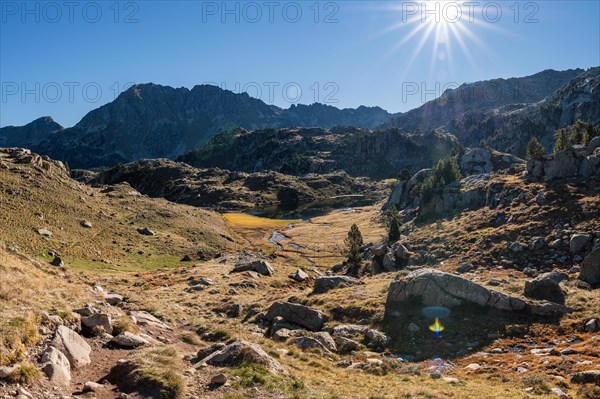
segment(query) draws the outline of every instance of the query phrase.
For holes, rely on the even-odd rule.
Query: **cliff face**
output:
[[[373,131],[365,129],[340,127],[331,129],[312,128],[300,129],[268,129],[249,132],[244,130],[226,132],[215,137],[205,148],[182,156],[181,161],[200,167],[216,167],[249,172],[268,170],[289,174],[322,173],[343,170],[354,176],[367,176],[373,178],[385,178],[394,177],[402,168],[407,168],[414,172],[429,166],[436,161],[460,150],[460,144],[454,135],[440,131],[414,134],[395,129]]]

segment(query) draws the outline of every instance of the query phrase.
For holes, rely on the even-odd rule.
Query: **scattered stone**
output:
[[[465,369],[473,371],[477,371],[477,370],[481,369],[481,365],[480,365],[476,363],[471,363],[465,367]]]
[[[59,256],[55,256],[53,260],[50,263],[51,265],[59,267],[63,267],[64,266],[64,262],[63,261]]]
[[[597,247],[582,261],[581,266],[580,278],[584,281],[592,285],[600,285],[600,247]]]
[[[138,228],[137,231],[139,234],[149,236],[154,236],[155,234],[152,230],[146,227],[142,228]]]
[[[544,247],[545,243],[545,241],[543,237],[533,237],[532,241],[529,245],[529,250],[533,250],[532,251],[541,249]]]
[[[40,228],[36,230],[38,234],[44,237],[50,237],[52,236],[52,232],[49,230],[44,228]]]
[[[420,331],[420,327],[414,323],[410,323],[407,328],[409,332],[415,334],[419,332]]]
[[[308,274],[301,269],[298,269],[297,271],[289,275],[290,278],[298,282],[302,282],[306,281],[309,277]]]
[[[527,247],[525,244],[518,242],[511,242],[513,243],[509,243],[509,248],[512,252],[517,253],[521,252]]]
[[[586,329],[590,332],[594,332],[597,331],[598,327],[598,324],[596,319],[590,319],[585,325]]]
[[[359,335],[364,335],[369,328],[365,325],[339,325],[334,327],[332,331],[334,335],[348,336]]]
[[[490,353],[495,354],[500,354],[504,353],[504,350],[501,348],[493,348],[490,352]]]
[[[444,376],[443,381],[451,385],[456,385],[460,383],[460,380],[456,378],[449,377],[445,377]]]
[[[111,293],[113,294],[105,294],[104,296],[104,300],[105,298],[106,302],[113,306],[116,306],[123,302],[124,298],[122,295]]]
[[[260,274],[266,276],[270,276],[274,274],[274,270],[270,265],[268,262],[261,260],[259,261],[253,262],[254,264],[254,270]]]
[[[101,384],[95,382],[89,381],[88,381],[84,384],[83,388],[83,392],[97,392],[101,390],[104,386]]]
[[[577,351],[572,348],[566,348],[559,353],[562,355],[572,355],[577,353]]]
[[[565,293],[561,288],[559,284],[560,282],[569,279],[567,274],[556,272],[549,273],[545,273],[537,277],[533,280],[526,282],[525,286],[524,295],[529,298],[543,300],[547,300],[555,303],[564,304],[565,302]]]
[[[377,351],[382,351],[388,346],[391,341],[391,338],[379,331],[372,329],[367,329],[365,332],[365,339],[367,346]]]
[[[254,271],[262,275],[269,276],[274,275],[274,270],[269,263],[263,260],[256,260],[249,262],[241,263],[236,265],[233,271],[234,273],[250,271]]]
[[[135,348],[149,344],[149,341],[142,337],[138,335],[132,333],[128,331],[126,331],[112,338],[111,342],[115,343],[119,346],[127,348]]]
[[[354,340],[341,336],[335,336],[334,340],[338,350],[338,353],[343,354],[351,353],[351,352],[360,350],[360,344]]]
[[[575,234],[571,237],[570,242],[570,249],[571,253],[576,254],[580,253],[591,240],[592,239],[591,235],[587,234]]]
[[[153,327],[166,330],[172,330],[172,328],[154,316],[149,313],[145,311],[131,311],[130,314],[133,320],[139,325]]]
[[[93,227],[91,223],[92,222],[86,221],[88,220],[84,220],[80,222],[80,225],[85,228],[91,228]]]
[[[200,349],[197,354],[197,359],[201,360],[205,358],[211,354],[222,349],[227,345],[223,343],[216,343],[206,348]]]
[[[588,370],[590,371],[585,371],[574,374],[571,380],[573,383],[586,384],[588,383],[593,384],[600,384],[600,370]]]
[[[88,328],[89,330],[97,335],[99,335],[104,332],[111,334],[113,329],[111,317],[107,313],[99,312],[87,317],[82,317],[81,320],[82,325]]]
[[[322,277],[318,277],[315,281],[314,285],[313,294],[322,294],[327,292],[335,288],[342,286],[350,286],[358,283],[360,281],[355,278],[347,276],[326,276]]]
[[[227,315],[231,318],[235,318],[240,317],[243,311],[243,309],[242,305],[238,304],[233,304]]]
[[[50,345],[62,352],[67,357],[72,368],[77,369],[85,366],[91,363],[90,356],[91,348],[85,340],[76,332],[64,326],[58,326],[55,336]]]
[[[188,255],[186,255],[179,261],[184,262],[191,262],[192,260],[192,258]]]
[[[326,353],[331,353],[321,342],[316,339],[311,337],[303,336],[304,337],[299,337],[293,342],[297,347],[303,350],[310,349],[319,349]]]
[[[221,373],[216,375],[211,378],[211,385],[220,386],[225,385],[228,381],[228,379],[226,375]]]
[[[457,268],[457,273],[462,274],[470,272],[476,269],[476,266],[469,262],[466,262]]]
[[[1,366],[0,369],[0,379],[7,379],[9,378],[21,368],[20,364],[15,364],[11,366]]]
[[[285,320],[299,325],[313,331],[319,331],[322,329],[325,319],[324,315],[319,311],[303,305],[286,302],[275,302],[269,308],[266,315],[267,320],[272,321],[277,317],[281,317]]]
[[[558,388],[551,388],[553,389],[549,390],[561,399],[569,399],[569,395],[568,395],[560,389]]]
[[[250,343],[246,341],[239,341],[224,347],[201,360],[204,363],[218,367],[225,366],[236,366],[244,362],[252,362],[264,365],[269,371],[275,373],[285,373],[284,368],[274,359],[261,349],[258,345]]]

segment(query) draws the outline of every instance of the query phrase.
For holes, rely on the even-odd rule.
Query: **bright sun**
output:
[[[460,48],[462,54],[471,64],[473,60],[469,50],[470,44],[474,43],[485,49],[483,43],[472,31],[473,27],[482,23],[476,17],[479,11],[472,1],[428,1],[426,2],[403,2],[399,5],[392,6],[391,11],[399,14],[400,21],[384,29],[378,36],[401,30],[406,33],[388,53],[390,55],[409,43],[413,50],[409,62],[409,66],[413,63],[416,57],[426,51],[426,46],[431,45],[430,62],[431,72],[441,68],[444,63],[451,69],[456,47]]]

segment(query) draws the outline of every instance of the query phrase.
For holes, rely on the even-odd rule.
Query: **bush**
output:
[[[527,149],[527,159],[530,160],[542,161],[546,159],[546,153],[544,148],[541,144],[536,137],[532,137],[528,144]]]

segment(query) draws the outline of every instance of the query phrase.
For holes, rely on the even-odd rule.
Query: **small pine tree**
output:
[[[347,262],[349,266],[348,272],[352,275],[357,276],[360,269],[362,263],[361,248],[363,244],[363,238],[358,226],[355,224],[353,224],[345,240],[346,248]]]
[[[388,235],[388,240],[390,243],[394,243],[400,239],[400,221],[398,216],[396,216],[391,219],[389,226]]]
[[[527,149],[527,160],[533,160],[542,161],[546,159],[546,155],[544,147],[541,144],[536,137],[532,137],[528,144]]]
[[[555,137],[554,153],[558,153],[559,152],[564,151],[572,147],[572,144],[569,138],[569,134],[567,129],[561,129],[556,132]]]

